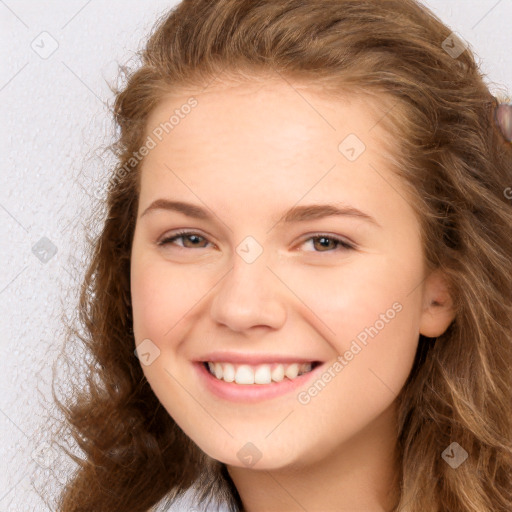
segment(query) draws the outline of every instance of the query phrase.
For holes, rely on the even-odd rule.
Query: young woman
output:
[[[114,147],[119,162],[109,178],[106,219],[94,244],[80,299],[81,341],[92,356],[87,386],[59,405],[81,453],[75,473],[60,497],[59,511],[147,511],[170,505],[191,487],[197,494],[196,511],[221,502],[230,511],[504,512],[512,510],[512,236],[512,148],[507,125],[511,109],[488,92],[470,49],[425,7],[412,0],[185,0],[160,20],[142,55],[142,63],[115,98],[115,117],[121,133]]]

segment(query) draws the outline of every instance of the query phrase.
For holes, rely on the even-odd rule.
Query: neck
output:
[[[396,457],[396,443],[397,439],[395,402],[389,408],[356,435],[344,442],[319,461],[308,464],[304,459],[286,467],[270,470],[228,466],[228,472],[238,490],[244,506],[243,512],[300,512],[321,510],[325,512],[352,512],[356,511],[375,512],[391,512],[398,502],[398,484],[399,464]]]

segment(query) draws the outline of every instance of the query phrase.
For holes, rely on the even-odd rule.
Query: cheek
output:
[[[352,368],[350,380],[356,384],[364,379],[369,386],[373,380],[377,387],[383,387],[374,373],[381,377],[390,387],[398,392],[410,371],[417,347],[420,315],[418,290],[411,293],[420,281],[421,267],[384,256],[369,256],[366,260],[337,268],[323,268],[314,273],[302,272],[300,281],[297,276],[289,276],[297,284],[294,290],[307,307],[303,313],[336,352],[345,358],[346,364]]]
[[[299,295],[314,313],[310,320],[338,355],[316,382],[311,383],[298,398],[301,423],[306,430],[321,423],[335,437],[348,439],[375,419],[392,404],[403,387],[412,367],[417,347],[419,317],[417,304],[418,296],[411,292],[410,282],[415,282],[415,273],[398,273],[387,264],[374,264],[360,269],[352,267],[350,272],[331,273],[329,279],[323,280],[319,275],[314,283],[308,279],[302,282]],[[324,450],[328,449],[329,440],[324,440]]]
[[[419,266],[409,265],[407,269],[400,262],[386,255],[365,255],[365,258],[349,261],[346,265],[319,267],[313,270],[298,269],[289,271],[283,268],[281,272],[283,279],[310,310],[316,319],[315,324],[323,324],[321,331],[328,338],[343,341],[354,337],[363,330],[378,321],[382,314],[397,320],[392,323],[399,324],[405,315],[395,314],[397,309],[413,306],[419,298],[412,292],[421,279]]]
[[[191,280],[191,273],[171,266],[169,262],[132,258],[131,288],[134,330],[135,339],[138,345],[149,339],[157,348],[151,348],[152,355],[157,354],[149,365],[141,364],[143,372],[157,397],[172,415],[181,410],[186,410],[190,404],[187,397],[181,393],[178,382],[183,382],[187,379],[180,372],[184,370],[177,363],[178,353],[181,341],[186,335],[187,322],[183,320],[186,315],[193,314],[194,308],[205,293],[199,286],[200,280]]]
[[[172,337],[171,332],[174,327],[200,300],[204,293],[204,284],[198,274],[172,266],[167,262],[152,261],[140,262],[135,261],[132,267],[131,284],[132,303],[134,322],[134,329],[137,340],[140,336],[155,338],[155,342]]]

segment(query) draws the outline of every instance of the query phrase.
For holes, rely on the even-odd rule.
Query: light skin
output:
[[[149,338],[161,354],[143,370],[156,396],[185,433],[208,455],[226,464],[247,512],[298,511],[376,512],[389,510],[396,504],[396,399],[411,370],[420,333],[433,338],[445,332],[454,317],[445,279],[438,272],[428,273],[425,268],[418,223],[400,180],[386,165],[384,142],[386,134],[378,123],[379,117],[361,100],[342,101],[317,94],[313,87],[271,79],[262,83],[216,84],[193,94],[198,103],[143,160],[138,214],[132,250],[131,283],[135,344]],[[199,380],[192,361],[213,350],[313,357],[331,367],[365,328],[372,326],[397,302],[402,307],[357,354],[308,404],[299,403],[296,392],[258,403],[234,403],[210,394]],[[331,216],[287,224],[278,221],[290,207],[325,203],[350,205],[373,217],[377,224],[356,216]],[[195,204],[213,215],[211,220],[192,218],[178,212],[161,209],[142,214],[154,200],[163,198]],[[186,101],[192,93],[184,91],[164,99],[149,116],[147,135]],[[349,161],[337,147],[348,134],[356,134],[367,147],[354,162]],[[254,238],[264,251],[253,263],[247,263],[235,250],[248,235]],[[257,447],[262,457],[250,468],[236,455],[249,441]],[[183,228],[194,233],[162,247],[156,243]],[[347,249],[316,234],[350,241],[356,248]]]

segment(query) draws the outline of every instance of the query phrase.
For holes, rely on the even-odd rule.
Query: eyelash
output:
[[[321,251],[309,251],[319,253],[328,252],[337,252],[339,245],[345,251],[355,250],[356,247],[352,244],[341,238],[323,233],[315,233],[303,241],[301,245],[307,241],[321,238],[325,238],[332,241],[338,243],[337,247],[333,250]],[[197,232],[183,230],[175,233],[171,236],[165,238],[156,244],[159,246],[164,246],[169,245],[176,240],[180,238],[184,238],[190,235],[194,235],[206,240],[208,240]],[[188,250],[189,248],[178,246],[182,249]]]

